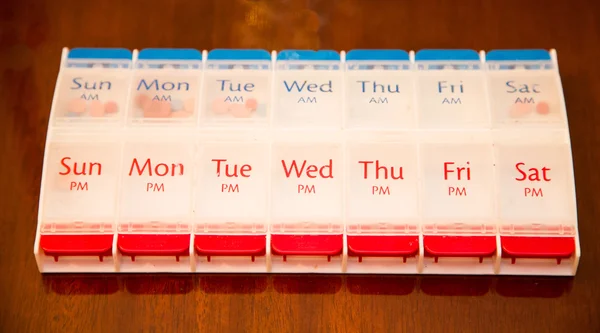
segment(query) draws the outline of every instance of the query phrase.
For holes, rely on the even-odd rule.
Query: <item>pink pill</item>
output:
[[[85,112],[86,106],[86,100],[78,98],[69,101],[68,106],[68,112],[78,113],[82,113]]]
[[[247,99],[245,103],[245,107],[251,110],[252,111],[256,111],[257,107],[258,107],[258,103],[256,99],[252,98],[248,99]]]
[[[171,105],[172,104],[168,101],[161,101],[160,104],[160,111],[161,117],[167,118],[165,117],[170,117],[172,112]]]
[[[108,114],[115,113],[118,111],[118,107],[117,103],[113,101],[109,101],[104,104],[104,112]]]
[[[90,102],[89,109],[89,113],[91,117],[103,117],[105,112],[103,103],[97,100]]]
[[[516,103],[511,106],[510,111],[510,116],[514,118],[518,118],[522,117],[526,115],[532,111],[532,105],[523,103]]]
[[[541,102],[536,105],[536,111],[537,113],[542,115],[546,115],[550,113],[550,108],[547,102]]]
[[[146,118],[155,118],[158,113],[160,108],[159,101],[151,101],[151,102],[144,105],[143,110],[143,117]]]
[[[245,105],[235,103],[237,104],[231,104],[230,107],[230,114],[237,118],[247,118],[251,116],[252,112],[251,110],[245,107]]]
[[[184,110],[190,113],[194,113],[195,107],[195,100],[192,98],[188,98],[184,103]]]
[[[144,107],[143,112],[143,116],[146,118],[168,118],[171,114],[171,110],[169,101],[163,101],[153,100]]]
[[[229,110],[229,104],[225,102],[221,99],[218,98],[213,100],[211,109],[213,113],[218,114],[226,114]]]
[[[151,98],[148,96],[144,94],[138,94],[135,98],[135,105],[139,108],[144,108],[151,102]]]

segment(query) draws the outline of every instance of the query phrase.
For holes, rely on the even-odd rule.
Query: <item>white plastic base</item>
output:
[[[570,276],[574,275],[574,270],[576,266],[574,264],[575,260],[571,259],[562,259],[559,265],[556,259],[527,259],[517,259],[513,264],[511,259],[502,259],[500,268],[502,273],[508,275],[541,275],[564,276]]]
[[[404,263],[403,258],[395,257],[363,257],[361,263],[357,257],[349,257],[347,265],[347,273],[356,274],[418,274],[418,258],[408,258]]]
[[[40,264],[42,272],[47,273],[104,273],[115,272],[115,262],[112,257],[103,258],[103,262],[100,262],[98,256],[88,257],[83,256],[79,257],[61,256],[58,261],[55,261],[53,257],[42,254],[40,257]]]
[[[41,273],[274,273],[488,275],[575,275],[580,257],[574,182],[567,117],[555,50],[550,50],[548,60],[532,62],[488,62],[482,50],[479,57],[447,62],[444,57],[433,61],[416,59],[413,50],[405,60],[346,62],[346,52],[340,52],[338,60],[306,63],[279,59],[276,52],[258,62],[209,60],[207,51],[202,52],[202,58],[150,60],[135,50],[128,59],[69,58],[69,49],[64,49],[53,101],[46,143],[34,255]],[[195,235],[265,236],[266,244],[250,242],[248,249],[231,240],[196,251],[227,256],[196,254]],[[441,246],[430,241],[426,258],[423,233],[437,239],[449,236],[486,236],[483,253],[474,244]],[[175,237],[174,250],[153,238],[132,251],[118,243],[117,233]],[[568,238],[568,249],[529,250],[534,238],[575,236],[575,252]],[[100,236],[100,243],[83,239],[81,248],[54,236],[54,243],[40,245],[41,235],[73,235]],[[274,242],[275,253],[336,254],[332,256],[271,255],[271,233],[293,238],[283,249]],[[317,251],[308,236],[333,236],[334,242]],[[505,256],[546,256],[558,253],[568,259],[512,259]],[[375,236],[370,244],[348,243],[348,236]],[[124,253],[181,254],[185,256],[122,256],[119,247]],[[113,236],[112,254],[106,257],[69,255],[107,252]],[[404,248],[390,236],[399,236],[410,238]],[[518,246],[500,242],[504,238],[517,238]],[[476,253],[487,255],[483,258],[459,257]],[[186,253],[187,238],[169,236],[192,234]],[[246,254],[265,252],[264,256],[251,257]],[[495,250],[488,239],[495,234]],[[354,256],[364,254],[392,257]]]
[[[206,256],[199,256],[195,259],[197,272],[210,273],[221,273],[225,272],[230,273],[263,273],[267,271],[267,257],[255,257],[254,262],[252,260],[250,256],[231,257],[225,256],[211,256],[210,263]]]
[[[104,257],[102,262],[95,256],[60,256],[57,261],[51,256],[45,255],[39,247],[34,250],[41,273],[266,273],[361,274],[402,274],[411,275],[415,274],[434,275],[510,275],[533,276],[575,276],[579,258],[579,246],[577,246],[575,256],[571,258],[563,259],[558,264],[557,259],[533,259],[519,258],[514,261],[510,258],[486,257],[480,262],[480,258],[459,258],[439,257],[437,263],[433,257],[425,257],[421,255],[404,259],[400,257],[362,257],[361,261],[356,257],[346,255],[332,256],[329,261],[326,256],[287,256],[285,261],[281,255],[271,255],[269,250],[265,256],[256,256],[253,262],[251,256],[211,256],[210,262],[206,256],[200,256],[193,252],[188,256],[180,256],[178,262],[174,256],[136,256],[133,262],[130,257],[115,253],[111,256]],[[576,245],[580,240],[576,238]],[[270,249],[269,243],[266,249]]]
[[[272,256],[272,268],[271,272],[278,273],[338,273],[342,273],[342,256],[332,257],[328,261],[327,257],[315,256],[316,257],[292,256],[287,256],[286,261],[284,261],[282,256]]]
[[[426,257],[424,260],[423,274],[464,275],[494,275],[494,258],[483,258],[483,262],[480,262],[479,258],[447,258],[449,257],[438,258],[438,262],[436,263],[433,258]]]
[[[136,256],[133,262],[130,257],[120,256],[121,260],[120,259],[119,271],[124,273],[133,272],[158,272],[181,273],[187,273],[191,272],[191,265],[188,257],[180,257],[178,262],[174,256],[157,257],[159,256]]]

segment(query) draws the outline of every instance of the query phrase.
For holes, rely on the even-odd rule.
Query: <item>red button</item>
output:
[[[501,236],[502,253],[503,257],[513,258],[513,264],[516,258],[556,258],[558,263],[560,264],[560,259],[568,258],[572,256],[575,251],[575,239],[572,237],[534,237],[512,236]]]
[[[118,247],[121,253],[126,256],[130,256],[134,262],[136,256],[175,256],[178,261],[180,256],[188,256],[189,254],[190,239],[191,235],[187,234],[167,235],[163,235],[159,234],[155,235],[145,234],[122,234],[118,236]]]
[[[113,234],[102,234],[100,235],[42,235],[40,238],[40,246],[47,256],[53,256],[55,261],[58,261],[58,256],[98,256],[101,262],[104,256],[112,256],[112,252]]]
[[[318,256],[327,256],[329,260],[330,257],[342,254],[343,250],[343,237],[340,233],[339,235],[271,235],[271,247],[273,254],[283,256],[285,261],[287,255]]]
[[[425,256],[434,257],[436,262],[437,262],[438,257],[479,257],[481,262],[484,257],[492,257],[496,251],[496,236],[424,236],[424,246]]]
[[[264,256],[266,253],[266,235],[195,235],[195,246],[196,252],[200,255],[207,256],[209,262],[211,256],[251,256],[254,261],[254,256]]]
[[[350,256],[359,257],[359,262],[362,261],[362,257],[404,257],[404,261],[408,257],[414,256],[418,253],[419,247],[419,236],[396,236],[347,236],[348,250],[348,255]]]

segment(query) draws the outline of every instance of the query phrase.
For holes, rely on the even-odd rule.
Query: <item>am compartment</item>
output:
[[[473,50],[422,50],[417,52],[415,58],[417,70],[417,91],[418,123],[421,128],[447,129],[452,128],[489,128],[490,120],[483,67],[478,53]]]
[[[499,213],[501,224],[500,233],[504,260],[502,270],[519,274],[525,271],[539,270],[538,273],[557,271],[561,274],[572,275],[577,259],[577,221],[574,182],[570,147],[568,141],[568,132],[559,130],[553,131],[533,130],[526,134],[506,132],[498,135],[495,146],[497,173],[496,179],[499,196]]]
[[[203,104],[201,112],[201,124],[208,126],[234,124],[258,124],[267,125],[270,118],[271,106],[271,95],[272,63],[270,53],[265,50],[253,49],[237,50],[216,49],[208,52],[204,79]]]
[[[412,67],[408,53],[402,50],[352,50],[347,53],[346,60],[345,107],[346,117],[346,128],[353,128],[363,129],[367,128],[382,129],[413,128],[416,123],[413,101],[414,87]]]
[[[268,210],[268,190],[270,171],[269,157],[270,153],[270,143],[262,133],[236,131],[235,133],[227,131],[201,139],[197,163],[198,167],[196,184],[195,207],[195,250],[198,256],[197,271],[247,271],[264,272],[266,268],[266,235],[269,217]]]
[[[148,136],[132,136],[126,139],[121,170],[122,175],[118,229],[119,234],[118,245],[121,254],[132,260],[122,260],[121,270],[151,269],[182,270],[186,271],[190,269],[189,263],[185,264],[179,257],[189,256],[192,210],[192,198],[195,145],[192,138],[185,135],[159,138]]]
[[[51,125],[60,127],[79,126],[84,123],[88,126],[116,126],[122,122],[126,110],[127,92],[130,86],[131,76],[132,52],[126,49],[96,48],[76,48],[69,50],[65,48],[63,54],[53,105]]]
[[[130,91],[129,101],[128,124],[134,125],[169,124],[196,125],[198,114],[202,68],[202,56],[199,50],[191,49],[142,49],[138,54],[134,64],[132,87]]]
[[[273,117],[275,126],[281,128],[338,128],[342,125],[343,77],[343,70],[339,53],[328,50],[313,51],[309,50],[283,50],[277,54],[274,88],[275,112]]]
[[[40,216],[40,247],[46,257],[38,257],[43,271],[113,271],[112,249],[118,188],[121,146],[117,141],[98,136],[70,135],[54,136],[50,138],[51,142],[47,146],[45,161],[45,169],[42,181]]]
[[[348,272],[359,273],[379,272],[384,273],[417,272],[417,256],[419,252],[419,177],[417,140],[412,133],[382,133],[375,135],[356,135],[346,143],[345,209],[348,252]]]
[[[271,251],[275,256],[272,265],[274,271],[300,272],[305,271],[322,271],[339,272],[341,268],[341,257],[343,250],[343,223],[342,214],[343,166],[341,141],[333,134],[315,133],[291,133],[284,136],[276,138],[272,148],[271,164]]]
[[[561,82],[555,52],[536,49],[528,50],[491,50],[486,57],[486,63],[488,70],[488,82],[494,127],[511,128],[536,127],[543,128],[566,128],[567,121]]]
[[[422,133],[420,148],[422,229],[425,260],[425,272],[438,272],[457,273],[468,271],[479,273],[494,273],[493,258],[497,252],[496,240],[497,224],[495,203],[494,158],[491,133],[487,131],[470,131],[462,133],[452,132]]]

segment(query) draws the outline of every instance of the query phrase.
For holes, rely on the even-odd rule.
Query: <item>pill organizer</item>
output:
[[[189,49],[154,49],[64,48],[55,90],[46,142],[34,254],[41,273],[80,272],[317,273],[516,275],[575,275],[580,257],[574,180],[567,116],[555,51],[533,49],[480,51],[444,49],[410,50],[351,50],[347,52],[300,50],[219,49],[204,51]]]

